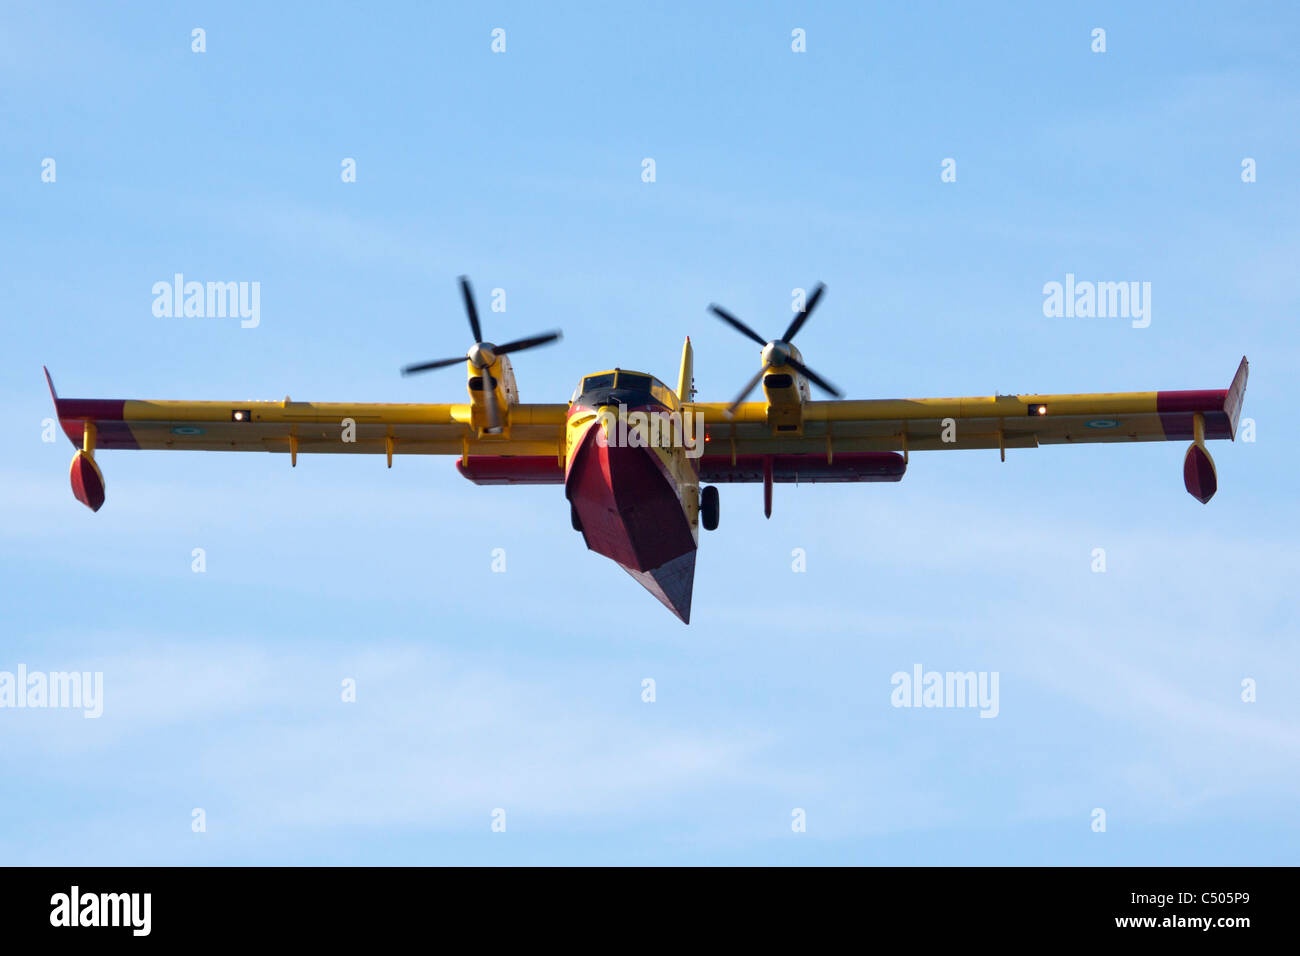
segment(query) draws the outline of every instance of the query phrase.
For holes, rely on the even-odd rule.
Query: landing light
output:
[[[1042,416],[1047,414],[1047,409],[1046,405],[1038,404],[1040,405],[1029,405],[1029,414]]]
[[[239,409],[235,410],[232,410],[231,417],[232,422],[246,422],[251,421],[251,410],[245,409]]]

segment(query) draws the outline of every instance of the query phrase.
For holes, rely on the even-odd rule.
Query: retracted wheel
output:
[[[718,489],[714,486],[707,486],[702,489],[700,507],[701,520],[704,528],[709,531],[716,530],[719,524],[720,512],[720,501]]]

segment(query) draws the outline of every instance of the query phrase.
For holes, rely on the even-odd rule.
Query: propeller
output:
[[[402,375],[409,375],[456,365],[467,360],[479,372],[486,401],[490,433],[500,432],[502,427],[502,414],[497,402],[490,371],[498,356],[519,352],[556,341],[561,338],[561,332],[556,330],[498,345],[484,340],[481,325],[468,278],[460,275],[459,280],[474,343],[465,355],[409,365],[402,368]]]
[[[763,348],[761,367],[726,410],[726,415],[731,418],[737,408],[760,382],[769,369],[779,366],[789,366],[825,391],[837,398],[842,395],[838,389],[794,357],[790,343],[806,322],[825,291],[825,284],[819,283],[805,302],[804,309],[795,316],[781,337],[770,341],[766,340],[740,319],[716,304],[710,305],[710,310],[722,320]]]

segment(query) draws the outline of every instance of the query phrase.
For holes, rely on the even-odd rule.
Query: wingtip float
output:
[[[903,478],[911,451],[981,449],[1035,448],[1046,444],[1189,440],[1183,470],[1186,491],[1204,504],[1217,492],[1217,472],[1206,441],[1236,438],[1249,367],[1244,356],[1228,389],[897,400],[812,400],[811,385],[838,396],[833,386],[809,368],[791,342],[825,292],[820,284],[779,340],[766,341],[732,313],[714,305],[713,314],[762,347],[760,371],[731,402],[695,402],[693,346],[687,337],[675,392],[654,376],[618,368],[585,376],[568,403],[522,404],[508,355],[558,341],[558,330],[497,345],[484,340],[469,281],[460,284],[475,342],[464,355],[403,368],[407,375],[464,363],[469,401],[455,404],[168,401],[62,399],[44,370],[60,425],[77,449],[69,473],[74,496],[94,512],[104,505],[106,485],[94,455],[102,449],[161,449],[289,453],[350,453],[384,455],[390,468],[394,455],[456,455],[459,473],[477,484],[563,484],[574,527],[589,549],[615,561],[684,623],[689,623],[699,531],[718,528],[720,483],[762,483],[765,515],[771,515],[774,484],[793,482],[896,482]],[[763,401],[745,400],[761,383]]]

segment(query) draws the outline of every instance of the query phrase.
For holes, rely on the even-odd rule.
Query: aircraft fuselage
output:
[[[570,406],[566,426],[565,494],[588,548],[615,561],[683,621],[689,623],[694,570],[699,531],[699,479],[697,463],[705,435],[693,433],[691,420],[683,421],[679,398],[650,375],[617,370],[587,377]]]

